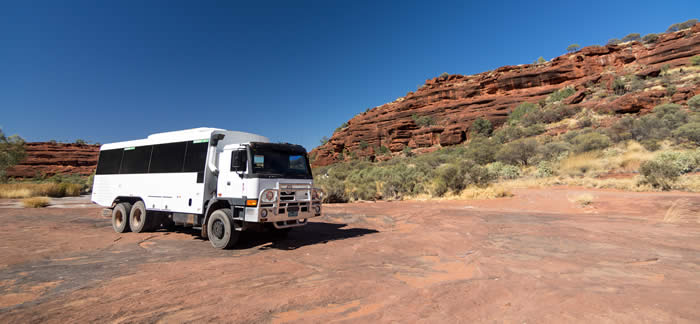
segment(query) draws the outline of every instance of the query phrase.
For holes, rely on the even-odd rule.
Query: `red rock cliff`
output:
[[[19,178],[29,178],[41,175],[51,176],[59,173],[67,175],[71,174],[88,175],[92,174],[96,167],[99,153],[99,145],[82,145],[70,143],[33,142],[25,144],[26,158],[17,165],[7,170],[8,177]]]
[[[574,104],[600,110],[609,110],[619,113],[634,113],[645,112],[663,101],[683,101],[698,92],[698,84],[685,88],[680,88],[672,98],[665,98],[665,91],[646,91],[624,95],[612,101],[589,98],[584,90],[591,85],[601,85],[610,89],[616,75],[636,74],[641,77],[658,76],[661,67],[668,64],[671,68],[689,64],[690,57],[700,54],[700,23],[689,30],[661,35],[655,44],[645,44],[633,42],[622,45],[596,46],[586,47],[576,52],[559,56],[546,63],[502,67],[495,70],[473,75],[452,75],[430,79],[420,88],[393,102],[376,107],[349,120],[348,126],[334,133],[327,143],[311,151],[315,167],[339,162],[340,153],[349,151],[360,157],[374,157],[373,147],[386,146],[393,152],[399,152],[405,147],[416,148],[459,144],[467,140],[470,125],[478,116],[488,119],[495,125],[500,125],[505,121],[510,110],[522,102],[537,102],[556,90],[571,85],[578,91],[564,101],[568,104]],[[435,126],[420,128],[412,119],[413,114],[420,116],[430,116],[435,122]]]

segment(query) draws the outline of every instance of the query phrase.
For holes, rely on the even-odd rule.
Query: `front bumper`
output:
[[[276,228],[283,228],[301,226],[306,225],[307,219],[322,216],[322,203],[323,191],[318,188],[314,188],[306,184],[281,184],[279,189],[267,189],[262,191],[258,200],[257,214],[259,222],[266,222],[273,223]],[[274,193],[274,199],[267,201],[265,195],[270,191]],[[315,190],[318,194],[315,198],[313,194]]]

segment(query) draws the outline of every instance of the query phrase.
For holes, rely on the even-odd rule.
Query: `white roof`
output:
[[[177,131],[165,132],[149,135],[146,139],[142,139],[127,141],[104,144],[101,146],[101,150],[123,148],[128,147],[158,144],[196,140],[209,140],[214,133],[225,134],[222,144],[244,143],[255,142],[269,142],[269,138],[256,134],[236,131],[232,131],[216,128],[201,127]]]

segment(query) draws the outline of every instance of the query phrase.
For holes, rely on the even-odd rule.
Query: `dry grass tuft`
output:
[[[45,207],[50,205],[50,199],[47,197],[34,197],[32,198],[26,198],[22,200],[22,204],[24,207],[31,208],[38,208]]]
[[[25,198],[41,196],[56,197],[79,196],[84,185],[69,183],[43,183],[39,184],[35,183],[10,183],[8,184],[0,184],[0,198]]]
[[[498,185],[492,185],[484,188],[478,187],[469,187],[465,189],[460,193],[459,197],[463,199],[491,199],[507,197],[511,197],[514,195],[506,187]]]
[[[584,207],[589,205],[593,202],[594,198],[593,194],[588,193],[584,193],[571,197],[567,198],[572,202],[580,205]]]
[[[594,151],[592,152],[587,152],[570,156],[561,161],[559,168],[560,174],[570,176],[579,176],[588,175],[586,176],[594,175],[604,170],[600,156],[600,152]]]

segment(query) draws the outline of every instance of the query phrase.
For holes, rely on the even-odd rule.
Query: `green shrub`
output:
[[[547,129],[541,124],[536,124],[527,127],[513,126],[509,126],[503,127],[494,133],[493,138],[496,142],[501,143],[505,143],[516,140],[521,138],[535,136],[542,133]]]
[[[487,119],[480,117],[473,122],[470,128],[470,133],[471,131],[472,136],[483,136],[487,137],[491,135],[493,131],[493,126],[491,122]]]
[[[540,152],[541,160],[546,161],[552,161],[557,160],[564,156],[568,155],[569,152],[573,150],[572,145],[566,142],[562,141],[558,141],[552,142],[546,144],[541,147]]]
[[[566,105],[559,104],[557,105],[549,105],[544,108],[530,111],[520,118],[518,124],[526,127],[541,123],[548,124],[557,122],[576,114],[578,108]]]
[[[321,140],[320,139],[320,144],[322,145],[326,145],[324,144],[328,143],[329,139],[327,136],[323,136]]]
[[[545,60],[541,55],[533,64],[542,64],[547,62],[546,58]]]
[[[616,45],[620,43],[621,41],[621,40],[617,38],[613,38],[609,40],[606,45]]]
[[[75,144],[79,145],[83,146],[81,145],[85,145],[88,143],[85,140],[81,139],[77,139],[75,142]]]
[[[368,146],[368,144],[365,140],[361,140],[359,144],[359,148],[363,150],[367,148]]]
[[[687,101],[687,103],[689,107],[692,111],[699,112],[700,112],[700,95],[695,95]],[[700,55],[696,56],[700,59]]]
[[[624,95],[626,92],[626,86],[625,82],[622,78],[618,77],[614,79],[613,86],[613,90],[616,95]]]
[[[539,106],[533,103],[523,102],[514,108],[510,113],[508,119],[508,123],[512,125],[516,124],[524,115],[533,111],[539,110]]]
[[[548,96],[546,101],[549,102],[557,102],[569,97],[575,93],[575,89],[572,87],[566,87],[555,91]]]
[[[672,24],[666,31],[666,33],[679,31],[685,29],[690,28],[695,25],[698,21],[697,19],[692,19],[685,21],[686,22]]]
[[[689,173],[696,169],[700,163],[700,151],[688,151],[684,152],[665,152],[661,153],[654,158],[654,160],[660,163],[665,164],[671,164],[675,165],[681,174]]]
[[[416,125],[422,128],[422,127],[426,127],[430,126],[434,124],[434,121],[432,117],[428,116],[420,116],[414,113],[411,117]]]
[[[640,172],[643,177],[642,183],[650,184],[654,187],[664,190],[670,190],[673,184],[678,178],[680,175],[680,171],[673,165],[666,165],[653,160],[643,162],[640,167]]]
[[[503,180],[514,179],[521,177],[521,172],[519,167],[513,165],[505,164],[501,162],[494,162],[487,165],[488,171],[495,177],[499,179],[505,179]]]
[[[690,58],[690,63],[694,66],[700,66],[700,55],[696,55]]]
[[[647,150],[651,152],[657,151],[661,147],[658,141],[658,140],[651,139],[647,139],[640,142],[641,145]]]
[[[402,151],[405,156],[409,157],[413,156],[412,149],[408,146],[404,146],[403,150]]]
[[[580,49],[580,45],[576,44],[571,44],[566,48],[567,52],[574,52]]]
[[[487,164],[493,162],[495,159],[496,153],[498,152],[500,145],[493,140],[481,136],[477,136],[472,138],[466,147],[465,155],[469,158],[479,164]]]
[[[680,105],[667,103],[657,106],[653,109],[653,113],[657,118],[661,119],[665,126],[672,130],[677,128],[686,123],[688,119],[687,113],[682,110]]]
[[[374,149],[376,155],[389,155],[390,153],[390,149],[383,145],[381,145],[377,148],[376,146]]]
[[[538,150],[539,143],[534,138],[527,138],[514,141],[502,146],[496,155],[496,160],[509,164],[517,164],[528,165],[528,161],[535,156]]]
[[[554,167],[551,162],[546,161],[542,161],[537,164],[536,173],[536,177],[541,178],[550,177],[555,175],[556,173]]]
[[[449,77],[449,73],[445,72],[444,72],[438,77],[442,78],[446,78]]]
[[[464,183],[465,187],[471,185],[475,185],[480,187],[484,187],[491,183],[495,179],[495,175],[489,172],[488,168],[481,166],[469,160],[465,160],[460,163],[460,169],[464,174]]]
[[[582,134],[575,137],[570,141],[574,146],[574,151],[578,153],[591,151],[603,149],[609,147],[611,144],[610,138],[603,134],[596,132],[589,132],[591,133]]]
[[[679,127],[673,131],[673,135],[678,138],[682,138],[695,143],[696,145],[700,145],[700,122],[692,122]]]
[[[650,33],[652,34],[648,34],[642,37],[642,42],[645,44],[657,43],[659,37],[658,34]]]
[[[441,167],[437,170],[435,190],[435,194],[438,196],[442,196],[449,191],[455,192],[456,193],[460,191],[464,188],[464,174],[460,170],[458,166],[454,164],[449,164]]]
[[[634,128],[635,120],[633,117],[625,116],[617,121],[610,127],[605,130],[606,134],[615,142],[619,142],[633,138],[632,129]]]
[[[0,178],[4,178],[5,170],[10,167],[18,163],[26,156],[24,146],[25,141],[20,137],[15,135],[7,137],[0,128]]]

